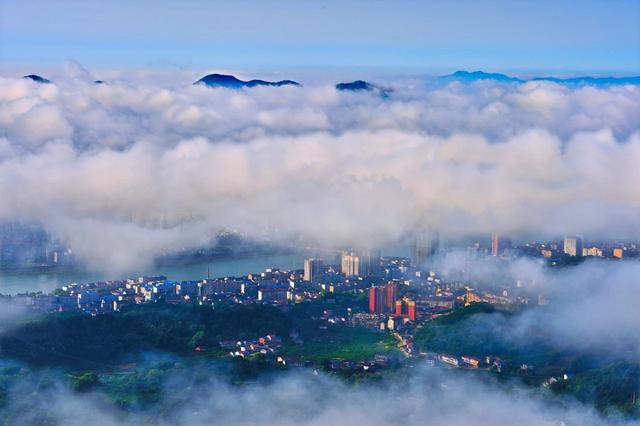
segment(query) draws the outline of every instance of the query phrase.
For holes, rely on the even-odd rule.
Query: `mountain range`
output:
[[[595,86],[604,87],[616,85],[640,85],[640,76],[615,77],[611,76],[603,77],[583,76],[564,78],[546,76],[524,79],[499,73],[490,73],[479,71],[471,72],[462,70],[438,77],[438,81],[447,82],[457,81],[466,84],[478,81],[493,81],[503,83],[514,83],[518,84],[533,81],[544,81],[571,86]],[[250,88],[260,86],[270,86],[274,87],[287,86],[302,86],[297,82],[292,80],[268,81],[257,79],[246,81],[241,80],[232,75],[218,74],[209,74],[193,83],[214,87],[222,87],[231,89]],[[342,82],[335,85],[336,90],[342,91],[361,92],[359,91],[377,92],[383,97],[387,98],[393,89],[381,87],[363,80],[356,80],[351,82]],[[50,79],[34,74],[22,76],[25,79],[29,79],[37,83],[46,84],[52,83]],[[105,84],[104,80],[95,80],[94,84]]]
[[[489,73],[481,71],[476,71],[472,72],[466,71],[457,71],[452,74],[442,76],[438,79],[445,81],[458,81],[464,83],[471,83],[477,81],[487,80],[505,83],[524,83],[528,81],[549,81],[557,84],[572,85],[582,85],[603,86],[633,84],[640,84],[640,76],[620,77],[614,77],[610,76],[606,77],[581,76],[568,78],[548,77],[536,77],[528,79],[523,79],[499,73]]]
[[[221,87],[233,89],[237,89],[246,87],[249,88],[259,86],[277,86],[277,87],[290,85],[295,86],[301,86],[301,84],[292,80],[284,80],[273,82],[257,79],[246,81],[241,80],[232,75],[216,74],[209,74],[194,82],[194,84],[201,84],[210,87]]]

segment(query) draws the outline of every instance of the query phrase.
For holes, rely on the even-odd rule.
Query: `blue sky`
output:
[[[237,68],[257,70],[310,69],[361,69],[400,72],[445,72],[457,69],[478,69],[533,74],[545,73],[568,74],[584,72],[623,74],[640,74],[640,0],[615,1],[455,1],[327,1],[323,2],[291,1],[185,1],[0,0],[0,61],[3,66],[22,65],[50,65],[73,59],[89,66],[160,66]]]

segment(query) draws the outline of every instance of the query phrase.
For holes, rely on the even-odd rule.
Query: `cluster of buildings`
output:
[[[266,336],[251,340],[239,341],[223,341],[219,342],[220,347],[225,350],[229,351],[229,356],[243,358],[258,354],[263,355],[274,355],[278,349],[282,346],[282,338],[275,335],[266,335]],[[280,356],[278,360],[279,363],[284,363],[284,359]],[[199,346],[194,349],[199,352]]]
[[[389,277],[401,277],[405,266],[395,258],[385,261],[377,253],[346,251],[341,255],[341,265],[325,265],[322,259],[314,258],[306,260],[303,270],[282,270],[270,267],[261,272],[239,277],[209,278],[201,280],[173,281],[164,276],[144,277],[88,283],[73,283],[56,290],[50,294],[26,293],[14,296],[14,301],[26,304],[39,311],[45,312],[78,311],[93,315],[119,310],[126,306],[162,301],[173,304],[188,303],[198,303],[202,305],[212,305],[223,302],[234,303],[260,303],[281,306],[319,298],[323,293],[362,292],[373,282],[380,280],[382,275]]]
[[[328,263],[318,256],[306,259],[302,270],[284,270],[273,268],[239,277],[208,278],[200,280],[174,281],[164,276],[146,276],[130,279],[66,285],[49,294],[28,293],[12,296],[13,301],[29,306],[40,312],[77,311],[93,316],[120,310],[128,306],[160,302],[175,304],[196,304],[212,306],[222,303],[253,304],[268,304],[286,309],[289,304],[321,299],[326,300],[319,327],[350,326],[389,331],[398,339],[398,347],[408,356],[416,355],[413,351],[413,336],[416,328],[459,307],[479,302],[502,305],[513,304],[548,304],[544,294],[531,293],[529,286],[519,281],[511,283],[496,283],[477,288],[462,275],[442,275],[430,269],[430,263],[441,249],[438,232],[427,230],[417,234],[411,248],[411,257],[382,257],[377,250],[344,250],[336,262]],[[493,234],[488,245],[476,244],[466,252],[474,257],[486,257],[500,263],[521,255],[540,257],[552,262],[589,256],[622,259],[640,257],[640,247],[634,243],[586,243],[581,235],[566,236],[563,241],[546,243],[528,243],[517,247],[508,236]],[[243,358],[265,355],[278,364],[285,364],[285,359],[278,352],[283,342],[279,336],[268,335],[250,340],[220,342],[220,346],[233,358]],[[494,369],[499,373],[504,366],[499,358],[488,357],[481,359],[465,355],[459,357],[444,353],[419,353],[428,363],[468,369]],[[373,360],[359,363],[348,360],[331,360],[329,368],[333,370],[358,370],[371,371],[388,366],[389,360],[385,355],[377,355]],[[354,295],[353,304],[343,312],[335,311],[324,296],[338,293]],[[290,336],[294,343],[303,343],[299,336]],[[0,251],[0,261],[7,253]],[[292,358],[286,362],[299,362]]]
[[[524,246],[524,251],[533,255],[539,255],[551,263],[560,261],[564,258],[572,258],[577,259],[585,257],[595,257],[613,259],[630,259],[640,257],[640,244],[632,242],[614,242],[588,241],[581,235],[573,235],[569,236],[565,236],[564,240],[559,242],[554,241],[547,243],[530,243]]]
[[[478,302],[497,304],[547,304],[544,295],[531,294],[520,281],[507,286],[500,285],[475,288],[469,282],[450,275],[441,275],[424,267],[416,267],[415,260],[425,266],[435,254],[439,243],[433,233],[416,240],[412,253],[414,260],[404,257],[383,257],[377,252],[369,250],[347,250],[342,252],[338,261],[331,265],[317,257],[306,259],[302,270],[284,270],[273,268],[239,277],[208,278],[200,280],[174,281],[164,276],[156,276],[81,284],[76,283],[63,286],[50,294],[20,294],[12,298],[42,312],[79,311],[92,316],[120,310],[126,306],[160,302],[176,304],[197,304],[214,306],[219,303],[268,304],[286,309],[289,304],[320,299],[335,292],[354,295],[352,305],[343,312],[334,311],[327,297],[319,327],[348,326],[365,327],[392,332],[398,340],[398,347],[408,356],[413,356],[413,333],[421,324],[447,314],[455,308]],[[278,352],[282,345],[282,339],[272,334],[251,340],[220,342],[220,346],[232,357],[245,358],[264,354],[279,365],[286,361]],[[479,368],[500,370],[502,366],[500,359],[478,359],[468,355],[458,357],[447,354],[420,353],[428,362],[460,368]],[[333,360],[329,368],[339,370],[367,370],[386,367],[388,359],[381,355],[371,361],[358,363],[347,360]],[[491,237],[491,248],[487,255],[506,258],[515,248],[508,238],[496,235]],[[582,239],[576,236],[567,238],[556,248],[569,257],[594,248],[585,247]],[[634,246],[626,246],[625,253],[635,250]],[[296,336],[289,336],[297,343],[303,342]],[[366,298],[366,308],[361,302]],[[285,362],[297,362],[294,358]]]
[[[371,250],[349,250],[341,253],[338,264],[327,264],[320,258],[306,259],[302,270],[282,270],[270,267],[261,272],[239,277],[209,278],[196,281],[174,281],[162,276],[66,285],[50,294],[19,294],[14,298],[42,312],[67,311],[79,311],[93,315],[119,310],[126,306],[162,301],[175,304],[190,303],[213,305],[220,303],[258,303],[282,306],[320,298],[323,294],[340,293],[361,294],[367,296],[368,308],[366,312],[355,309],[345,321],[355,324],[395,330],[409,327],[418,321],[435,318],[444,311],[479,301],[499,304],[536,302],[511,289],[475,290],[469,284],[459,280],[447,280],[432,271],[416,268],[407,257],[381,257],[379,253]],[[423,244],[418,251],[421,256],[428,252],[433,255],[433,239],[427,250]]]
[[[384,315],[388,315],[387,327],[391,329],[396,328],[394,324],[410,321],[416,321],[416,302],[408,297],[398,298],[397,293],[397,283],[391,281],[385,284],[377,286],[375,285],[369,288],[369,292],[368,305],[370,314]]]
[[[330,360],[327,366],[329,370],[338,371],[358,371],[371,372],[382,369],[388,368],[390,365],[390,360],[388,356],[380,354],[375,354],[372,360],[356,362],[349,360],[334,359]]]
[[[482,359],[468,355],[456,356],[445,353],[421,352],[418,356],[425,358],[427,365],[432,366],[438,364],[450,367],[469,369],[477,369],[494,370],[499,373],[504,369],[503,361],[497,357],[487,356]]]
[[[466,248],[468,256],[475,259],[491,257],[507,260],[524,256],[542,258],[550,265],[559,265],[576,262],[583,258],[595,257],[618,260],[640,258],[640,244],[636,242],[604,241],[588,241],[581,235],[566,235],[563,240],[542,242],[529,242],[516,246],[508,236],[497,234],[492,234],[488,245],[478,242]]]

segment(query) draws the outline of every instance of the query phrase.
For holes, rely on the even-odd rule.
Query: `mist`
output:
[[[7,298],[0,296],[0,334],[2,334],[4,326],[14,321],[19,320],[25,318],[30,314],[26,306],[17,303],[9,298]]]
[[[147,265],[158,255],[208,244],[217,231],[224,229],[280,241],[302,238],[324,246],[381,245],[396,241],[416,228],[429,225],[452,237],[491,232],[554,235],[579,232],[593,237],[639,238],[640,132],[640,90],[639,86],[569,87],[547,82],[500,84],[491,82],[436,84],[429,78],[387,79],[384,83],[395,90],[387,100],[373,93],[338,93],[330,82],[317,78],[303,87],[257,88],[237,91],[191,85],[198,75],[195,71],[109,71],[107,84],[92,84],[93,79],[104,77],[72,63],[65,72],[52,75],[53,85],[5,76],[0,81],[0,221],[40,221],[58,238],[67,243],[88,267],[124,271]]]
[[[543,391],[526,389],[515,384],[500,384],[468,375],[457,375],[421,366],[412,369],[412,377],[395,384],[381,385],[370,382],[358,385],[349,385],[336,378],[322,373],[315,375],[308,371],[293,370],[272,380],[263,380],[234,386],[230,385],[211,368],[207,379],[194,380],[194,375],[185,371],[170,376],[163,380],[162,400],[145,410],[120,411],[111,406],[101,391],[95,390],[85,393],[73,392],[54,372],[37,373],[16,383],[7,402],[0,412],[10,423],[27,424],[45,418],[49,424],[79,425],[89,423],[101,425],[153,423],[160,424],[208,424],[229,423],[245,425],[259,423],[267,425],[348,425],[359,424],[382,425],[420,424],[431,425],[463,425],[474,423],[497,425],[581,425],[634,424],[619,417],[603,418],[590,407],[569,399],[550,402]]]
[[[463,281],[479,291],[486,289],[507,288],[510,295],[520,292],[530,297],[530,305],[509,319],[507,324],[500,314],[486,315],[486,326],[490,329],[499,329],[515,342],[531,341],[536,336],[558,348],[590,353],[598,356],[603,355],[608,359],[636,361],[640,359],[640,319],[634,297],[640,289],[640,262],[635,260],[621,262],[595,258],[587,260],[577,266],[562,268],[550,268],[543,262],[526,257],[510,262],[496,262],[494,258],[471,260],[460,251],[453,251],[444,256],[432,266],[446,275],[464,272]],[[539,295],[549,302],[547,306],[537,306]]]

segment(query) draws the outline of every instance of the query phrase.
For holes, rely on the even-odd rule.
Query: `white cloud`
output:
[[[165,382],[162,402],[146,411],[135,410],[125,414],[104,402],[104,396],[99,393],[83,394],[73,393],[49,377],[47,387],[38,386],[37,375],[30,384],[27,380],[14,387],[2,413],[6,419],[18,419],[26,423],[36,422],[44,416],[53,423],[70,425],[91,423],[101,425],[158,423],[184,425],[230,423],[241,425],[253,425],[257,420],[264,425],[295,425],[302,424],[315,426],[364,424],[371,425],[400,425],[413,424],[454,426],[478,423],[497,426],[506,425],[547,425],[578,424],[588,426],[611,424],[634,424],[615,417],[602,418],[589,407],[569,401],[559,404],[549,404],[540,392],[506,384],[498,385],[489,380],[445,374],[441,371],[414,367],[411,379],[383,386],[374,384],[348,385],[324,375],[314,376],[308,372],[284,374],[269,382],[257,381],[247,385],[231,386],[216,378],[215,372],[209,372],[210,379],[193,381],[177,374]]]
[[[356,241],[379,242],[400,236],[423,222],[455,235],[490,231],[555,233],[580,232],[590,235],[638,237],[640,194],[636,189],[640,174],[640,88],[633,86],[607,88],[569,88],[545,82],[503,86],[487,82],[431,88],[393,83],[397,90],[386,100],[372,94],[336,92],[329,84],[236,91],[192,86],[189,73],[164,74],[141,70],[130,74],[104,72],[113,78],[103,85],[86,84],[88,72],[73,63],[69,77],[57,76],[53,84],[44,85],[19,79],[0,78],[0,122],[4,138],[0,150],[0,220],[27,218],[42,221],[57,233],[86,248],[77,253],[91,260],[86,247],[100,247],[107,258],[140,258],[163,252],[178,231],[194,239],[180,239],[180,245],[195,246],[205,239],[197,233],[226,227],[255,233],[278,228],[284,237],[298,234],[332,244],[348,244]],[[142,244],[134,229],[164,237],[143,239],[148,246],[127,254],[127,248]],[[98,224],[108,223],[120,239],[105,239]]]

